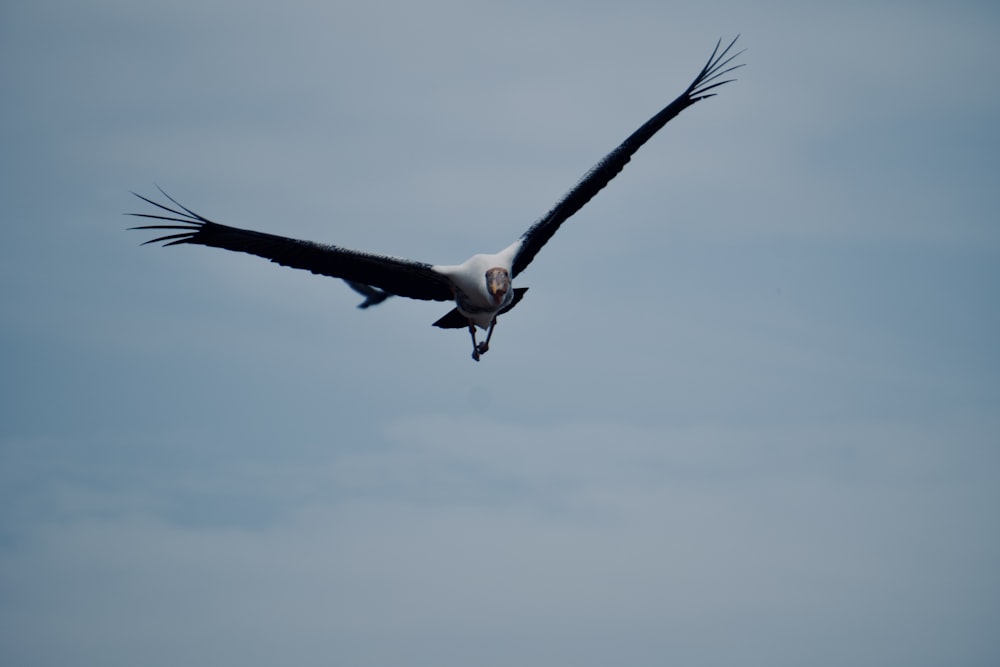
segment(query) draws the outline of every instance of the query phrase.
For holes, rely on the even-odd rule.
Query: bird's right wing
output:
[[[449,301],[454,298],[449,279],[433,270],[430,264],[368,253],[322,244],[232,227],[216,223],[185,207],[161,190],[173,207],[134,193],[139,198],[160,209],[166,213],[134,213],[129,215],[177,224],[158,224],[139,226],[131,229],[183,230],[153,239],[144,243],[164,242],[164,246],[180,244],[197,244],[257,255],[281,265],[375,287],[392,294],[422,300]]]
[[[732,80],[719,78],[742,66],[730,63],[743,52],[730,53],[736,41],[735,37],[726,47],[721,49],[721,39],[717,44],[707,63],[684,92],[650,119],[593,167],[548,213],[529,228],[521,237],[521,244],[512,264],[512,278],[516,276],[527,267],[537,253],[565,221],[577,212],[614,178],[630,160],[633,154],[668,122],[689,106],[701,100],[716,95],[712,90]]]

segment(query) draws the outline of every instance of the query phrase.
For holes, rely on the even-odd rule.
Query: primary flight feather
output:
[[[714,89],[733,80],[722,77],[743,65],[731,63],[743,51],[732,53],[736,38],[724,48],[718,42],[708,61],[685,91],[650,119],[601,160],[545,215],[534,224],[512,244],[495,254],[477,254],[458,265],[439,265],[359,251],[227,226],[212,221],[184,206],[161,190],[170,203],[164,203],[136,194],[141,199],[158,208],[159,212],[129,214],[161,222],[132,228],[176,231],[146,242],[166,245],[197,244],[257,255],[279,264],[345,280],[354,289],[367,297],[361,307],[377,304],[392,295],[424,300],[455,301],[455,308],[433,324],[445,328],[468,328],[472,337],[473,359],[478,360],[487,351],[498,316],[513,308],[528,288],[512,288],[511,281],[530,264],[538,252],[565,221],[578,211],[622,170],[634,153],[668,122],[683,110],[699,101],[715,95]],[[487,331],[485,341],[477,341],[477,327]]]

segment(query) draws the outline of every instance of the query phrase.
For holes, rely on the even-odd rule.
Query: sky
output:
[[[1000,341],[999,9],[989,2],[461,2],[49,1],[0,5],[0,177],[4,239],[0,249],[0,664],[18,666],[339,665],[439,667],[511,665],[990,666],[1000,663]],[[198,212],[222,223],[445,265],[508,246],[602,156],[687,86],[722,37],[745,47],[737,80],[672,120],[605,190],[565,225],[515,282],[532,290],[498,325],[489,354],[473,363],[467,333],[429,326],[451,306],[396,298],[366,312],[344,283],[208,247],[148,247],[125,213],[151,210],[129,192],[157,196],[157,185]]]

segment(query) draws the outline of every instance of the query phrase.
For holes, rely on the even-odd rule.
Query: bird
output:
[[[745,50],[733,52],[739,34],[724,46],[720,38],[708,60],[690,85],[590,169],[568,193],[512,243],[496,253],[476,254],[459,264],[434,264],[279,236],[220,224],[191,210],[156,186],[169,203],[131,193],[159,210],[128,215],[157,221],[129,229],[172,231],[142,244],[162,243],[164,247],[189,243],[257,255],[278,264],[344,280],[367,299],[358,307],[366,308],[393,296],[455,303],[455,307],[432,325],[442,328],[467,328],[472,338],[472,357],[476,362],[488,351],[499,316],[505,314],[520,302],[528,288],[511,285],[561,226],[619,174],[639,148],[682,111],[701,100],[715,96],[717,88],[735,79],[723,78],[744,65],[733,63]],[[485,339],[478,340],[477,329],[485,330]]]

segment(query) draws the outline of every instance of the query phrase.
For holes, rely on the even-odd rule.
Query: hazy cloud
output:
[[[1000,610],[996,412],[1000,376],[995,168],[1000,102],[989,65],[1000,14],[987,3],[618,3],[239,4],[216,0],[198,3],[62,2],[5,6],[0,27],[2,186],[7,224],[0,252],[0,662],[6,665],[76,664],[657,665],[993,665],[1000,653],[993,626]],[[368,312],[341,283],[208,248],[145,249],[121,213],[143,208],[127,191],[152,192],[154,183],[219,222],[442,263],[507,245],[596,161],[688,83],[719,38],[738,33],[747,51],[738,81],[681,115],[636,156],[623,175],[567,225],[518,281],[532,291],[499,325],[490,354],[474,365],[465,334],[430,327],[448,306],[392,300]]]

